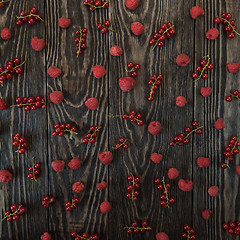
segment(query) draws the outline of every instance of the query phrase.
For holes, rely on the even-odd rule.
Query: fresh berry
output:
[[[53,202],[54,204],[56,199],[54,198],[56,197],[51,197],[47,195],[43,198],[42,203],[43,207],[45,208],[49,208]]]
[[[190,62],[190,58],[185,54],[181,54],[177,56],[176,62],[178,66],[183,66],[183,67],[187,66]]]
[[[219,33],[218,29],[214,28],[211,28],[211,30],[210,28],[206,34],[206,38],[212,40],[214,40],[218,38],[219,34]]]
[[[77,158],[73,158],[68,164],[68,167],[74,170],[79,169],[81,166],[81,160]]]
[[[152,123],[151,121],[148,127],[148,130],[150,134],[155,135],[159,135],[161,131],[162,127],[160,123],[161,122],[156,121],[152,121]]]
[[[101,78],[105,76],[106,72],[105,68],[104,67],[100,65],[97,65],[93,67],[93,73],[96,78]]]
[[[178,96],[176,99],[176,105],[180,107],[184,107],[187,103],[187,102],[186,98],[182,96]]]
[[[104,213],[109,213],[107,212],[111,211],[112,207],[110,203],[107,201],[105,201],[101,203],[100,208],[101,212]]]
[[[91,110],[96,110],[98,108],[99,104],[98,99],[93,97],[92,98],[88,98],[85,103],[86,106]]]
[[[46,232],[42,235],[41,236],[41,240],[51,240],[52,239],[51,235],[47,232]]]
[[[184,226],[184,231],[186,231],[182,233],[182,238],[189,240],[194,240],[196,239],[195,230],[195,229],[190,227],[190,225],[186,224]]]
[[[14,139],[13,144],[14,146],[18,147],[18,150],[15,152],[18,152],[20,154],[24,154],[26,151],[26,149],[28,145],[24,137],[22,136],[18,133],[16,133],[13,139]]]
[[[51,165],[53,169],[57,172],[62,172],[63,171],[65,166],[65,162],[61,160],[57,160],[53,161]]]
[[[87,28],[83,28],[79,27],[79,28],[80,29],[75,31],[76,36],[74,40],[77,48],[76,50],[76,54],[78,58],[80,56],[87,47],[86,42],[87,32]]]
[[[120,138],[118,143],[116,143],[114,147],[111,148],[116,150],[119,149],[123,147],[124,149],[128,149],[129,146],[127,142],[127,141],[128,140],[123,137]]]
[[[29,169],[28,178],[32,180],[37,181],[38,176],[40,173],[40,163],[36,163],[35,161],[35,157],[32,158],[33,163],[32,166],[29,167]]]
[[[155,97],[156,92],[161,84],[162,83],[163,75],[161,74],[157,76],[156,74],[153,74],[150,80],[148,80],[148,85],[152,86],[151,87],[150,91],[149,92],[148,100],[151,101],[155,100],[154,99],[154,95]]]
[[[70,25],[71,24],[71,20],[69,18],[61,17],[58,21],[59,26],[62,28],[68,28]]]
[[[81,182],[75,182],[72,187],[72,190],[77,193],[79,193],[83,191],[84,189],[84,184]]]
[[[179,189],[183,191],[191,191],[193,188],[193,182],[188,180],[180,179],[178,183]]]
[[[210,158],[199,157],[197,160],[197,164],[199,168],[207,168],[210,164]]]
[[[7,170],[3,169],[5,170],[0,170],[0,182],[3,183],[9,182],[12,178],[12,174]]]
[[[113,56],[121,56],[123,53],[123,51],[121,47],[119,46],[113,46],[110,50],[110,54]]]
[[[151,160],[155,163],[160,163],[162,160],[163,156],[160,154],[156,153],[152,153],[151,156]]]
[[[56,78],[60,76],[62,72],[61,69],[60,69],[55,66],[52,66],[48,68],[48,73],[52,78]]]
[[[79,235],[76,231],[72,231],[71,236],[76,240],[99,240],[99,236],[96,234],[90,235],[90,234],[86,232],[81,235]]]
[[[98,23],[97,28],[102,32],[100,33],[105,34],[109,31],[114,31],[114,32],[116,31],[110,28],[111,24],[110,20],[106,20],[104,24],[100,23]]]
[[[232,73],[237,73],[239,71],[240,67],[240,63],[228,63],[227,67],[229,72]]]
[[[223,229],[228,231],[228,233],[232,235],[239,236],[240,234],[240,221],[231,221],[233,222],[225,223],[223,225]]]
[[[204,97],[209,97],[210,96],[212,92],[212,88],[210,87],[205,87],[207,88],[202,87],[201,90],[201,95]]]
[[[135,10],[137,8],[139,4],[139,0],[126,0],[126,3],[125,4],[127,8],[131,10]]]
[[[7,109],[8,106],[7,105],[4,100],[0,98],[0,110],[4,110]]]
[[[132,31],[134,35],[138,36],[144,33],[145,29],[144,25],[142,23],[138,22],[135,22],[131,24],[131,31]]]
[[[171,179],[176,179],[179,175],[179,171],[175,168],[170,168],[168,171],[168,178]]]
[[[50,94],[50,100],[55,104],[60,104],[63,100],[63,92],[61,91],[55,91],[51,93]]]
[[[218,130],[220,130],[226,127],[224,123],[224,120],[222,118],[218,119],[214,124],[214,127]]]
[[[45,40],[43,39],[41,39],[37,37],[33,37],[31,41],[31,45],[32,47],[35,51],[39,51],[43,50],[43,49],[45,46]]]
[[[105,152],[101,152],[99,155],[99,159],[103,164],[107,165],[111,164],[111,163],[113,159],[113,154],[109,151],[103,151]]]
[[[88,6],[90,11],[92,12],[96,10],[97,9],[104,8],[106,8],[104,9],[109,8],[109,0],[103,1],[103,2],[99,0],[84,0],[83,4],[86,6]]]
[[[131,201],[136,201],[138,199],[139,195],[140,181],[140,177],[136,176],[135,176],[131,173],[128,177],[128,181],[132,184],[128,185],[127,190],[127,198],[133,200]]]
[[[202,217],[206,220],[208,220],[209,219],[212,212],[210,209],[204,209],[206,210],[202,211]]]
[[[16,104],[14,105],[9,106],[12,107],[24,108],[26,111],[35,110],[38,108],[41,108],[46,109],[47,107],[46,102],[42,97],[38,96],[34,97],[17,97],[16,100]]]
[[[148,231],[151,231],[152,229],[153,228],[149,225],[148,221],[144,220],[140,223],[142,224],[140,225],[135,221],[132,222],[131,226],[127,226],[123,228],[126,230],[128,234],[137,233],[144,233]]]
[[[74,197],[71,201],[67,201],[65,204],[66,211],[71,211],[73,209],[77,208],[78,205],[80,201],[78,197]]]
[[[169,238],[167,234],[163,232],[160,232],[156,234],[156,240],[169,240]]]
[[[25,213],[26,210],[24,206],[20,204],[12,204],[11,206],[11,210],[9,210],[5,211],[5,216],[2,220],[2,221],[6,219],[7,219],[8,222],[17,221],[19,220],[21,216]]]
[[[98,190],[102,190],[106,188],[107,187],[107,183],[105,181],[101,181],[103,182],[97,184],[97,188]]]
[[[208,189],[208,193],[210,196],[217,197],[219,196],[219,187],[217,186],[212,186]]]
[[[19,27],[20,26],[27,22],[29,25],[33,25],[37,22],[41,22],[40,21],[44,22],[43,18],[42,20],[40,13],[39,15],[38,10],[36,7],[32,7],[29,12],[28,15],[25,11],[21,11],[20,16],[16,16],[17,20],[16,23]]]
[[[4,28],[3,30],[2,28],[1,34],[1,38],[5,40],[8,40],[12,38],[11,30],[8,28]]]
[[[89,148],[90,144],[94,144],[96,141],[96,139],[101,128],[101,126],[92,126],[91,125],[90,130],[82,140],[83,143],[86,144],[87,144],[87,149]]]
[[[203,8],[202,8],[199,6],[195,6],[191,8],[190,13],[193,19],[195,19],[199,16],[204,15],[204,11]]]

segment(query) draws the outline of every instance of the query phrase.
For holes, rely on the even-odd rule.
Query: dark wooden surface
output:
[[[82,233],[86,231],[99,234],[101,240],[155,239],[155,234],[160,231],[166,232],[171,240],[180,239],[184,224],[188,223],[195,228],[199,240],[229,240],[233,238],[222,229],[222,223],[239,219],[239,177],[235,172],[235,165],[239,164],[239,158],[233,163],[230,170],[224,171],[218,166],[224,158],[222,153],[229,138],[239,133],[239,106],[236,102],[226,103],[223,99],[230,91],[239,87],[239,74],[231,74],[226,71],[227,62],[239,62],[239,51],[240,37],[228,41],[220,25],[220,37],[214,41],[205,39],[205,32],[216,25],[212,22],[216,15],[224,11],[231,12],[239,25],[240,21],[239,16],[240,2],[235,0],[199,1],[156,0],[140,1],[140,6],[134,12],[125,8],[125,1],[112,0],[108,10],[102,9],[92,13],[79,1],[56,0],[32,1],[11,1],[6,9],[0,9],[0,28],[11,27],[14,37],[8,41],[0,40],[0,62],[2,66],[16,55],[26,60],[24,74],[11,80],[1,88],[0,97],[12,103],[17,96],[33,96],[40,95],[48,98],[51,91],[60,90],[64,91],[64,101],[59,105],[48,104],[48,109],[26,112],[21,109],[10,109],[0,112],[1,131],[0,150],[0,169],[8,169],[13,172],[14,177],[12,181],[6,184],[0,184],[0,205],[2,214],[13,203],[21,203],[27,206],[27,212],[18,223],[3,222],[0,226],[0,237],[21,240],[30,240],[39,239],[44,232],[49,231],[54,239],[71,239],[71,231],[76,230]],[[153,182],[154,178],[165,175],[170,167],[175,167],[180,170],[180,177],[193,180],[195,185],[192,192],[181,192],[177,186],[177,180],[171,181],[172,186],[171,195],[176,198],[176,203],[169,209],[163,209],[160,205],[160,194]],[[194,136],[188,146],[170,148],[168,144],[174,135],[181,131],[194,120],[199,120],[204,126],[204,135]],[[152,51],[148,41],[153,33],[163,23],[171,20],[176,26],[177,34],[167,42],[164,48]],[[118,79],[127,75],[124,68],[128,61],[138,62],[142,66],[133,91],[125,93],[118,88]],[[41,23],[31,27],[27,25],[16,27],[15,16],[22,10],[27,10],[33,5],[37,6],[46,21],[45,25]],[[127,150],[114,151],[114,161],[108,168],[98,160],[98,153],[110,149],[121,135],[131,139],[131,147]],[[194,84],[191,75],[203,55],[210,55],[215,67],[208,80],[201,80]],[[140,199],[134,204],[126,198],[127,175],[131,172],[142,177]],[[59,122],[70,122],[78,127],[79,134],[72,142],[65,137],[52,137],[53,125]],[[148,219],[153,228],[152,232],[139,235],[128,236],[122,228],[135,220]],[[78,25],[88,28],[87,49],[81,57],[75,57],[74,33]],[[120,119],[108,119],[108,114],[122,114],[132,109],[142,112],[146,123],[142,128]],[[81,200],[78,208],[70,213],[65,211],[64,204],[74,196],[71,189],[72,184],[78,180],[84,181],[86,188],[79,196]],[[73,157],[78,157],[83,160],[82,168],[74,171],[66,169],[61,173],[54,172],[51,167],[51,162],[60,158],[67,162]],[[153,73],[163,74],[164,79],[153,103],[147,101],[148,86],[147,81]],[[87,151],[81,140],[90,125],[102,125],[102,130],[97,142]],[[31,145],[26,153],[22,157],[15,153],[12,144],[12,137],[17,132],[22,133]],[[33,156],[42,164],[40,177],[36,183],[27,179],[28,167]],[[98,31],[96,25],[109,18],[117,32],[103,35]],[[160,136],[153,136],[147,133],[147,124],[154,120],[160,121],[163,127]],[[31,39],[34,35],[46,39],[46,48],[38,53],[31,48]],[[138,38],[130,32],[130,24],[135,21],[141,21],[146,27],[145,33]],[[205,8],[205,15],[194,21],[189,14],[191,7],[196,4]],[[57,199],[56,204],[47,210],[41,206],[41,199],[47,194],[54,195]],[[175,60],[180,52],[189,55],[191,62],[186,68],[176,66]],[[100,80],[93,77],[92,67],[98,64],[105,66],[107,70],[106,76]],[[88,110],[83,103],[90,97],[97,97],[100,101],[100,108],[96,111]],[[200,156],[211,157],[211,166],[206,169],[199,169],[196,164],[196,159]],[[47,76],[47,68],[53,65],[57,66],[63,70],[61,77],[54,79]],[[105,200],[109,200],[114,208],[109,214],[102,215],[98,206]],[[108,51],[112,45],[121,45],[125,53],[120,57],[112,57]],[[58,20],[62,16],[71,18],[72,23],[69,29],[59,29]],[[220,196],[215,198],[208,196],[207,189],[213,185],[220,185]],[[158,165],[150,161],[151,152],[159,152],[163,154],[163,161]],[[218,132],[213,126],[214,122],[223,116],[227,128]],[[204,98],[199,94],[202,86],[212,86],[213,92],[209,98]],[[184,108],[176,107],[175,100],[178,95],[186,96],[188,103]],[[208,222],[202,219],[200,212],[209,207],[213,212]],[[108,189],[99,192],[95,185],[103,180],[108,182]]]

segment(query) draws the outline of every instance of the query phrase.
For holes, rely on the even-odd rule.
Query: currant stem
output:
[[[89,238],[85,238],[79,235],[76,236],[80,238],[80,239],[89,240]]]
[[[31,16],[36,17],[39,19],[43,22],[45,22],[42,18],[35,14],[28,14],[30,15],[22,16],[17,16],[16,15],[17,19],[22,19],[28,17],[33,17]]]
[[[131,182],[133,186],[133,188],[135,184],[135,179],[133,174],[131,172],[130,174],[133,178],[133,180]],[[134,197],[134,187],[133,189],[131,193],[132,196],[131,197],[132,202]]]
[[[24,60],[21,64],[17,65],[13,68],[13,70],[17,70],[15,69],[21,66],[26,62]],[[5,70],[5,71],[0,73],[0,76],[7,73],[8,71],[9,73],[9,70]]]
[[[67,129],[65,129],[64,132],[69,132],[70,134],[70,135],[69,139],[72,140],[73,138],[74,133],[76,135],[78,135],[78,133],[72,131]]]
[[[188,236],[187,237],[188,240],[190,240],[190,233],[191,232],[187,231]]]
[[[102,6],[96,6],[89,3],[87,3],[87,5],[97,8],[102,8],[110,1],[106,1]]]
[[[79,42],[78,42],[79,44],[78,48],[77,57],[78,58],[80,50],[81,50],[81,44],[82,34],[82,30],[81,26],[79,26],[79,30],[80,34]]]
[[[228,23],[228,24],[232,29],[232,31],[236,33],[236,34],[240,36],[240,32],[239,34],[233,27],[233,25],[231,25],[231,23],[227,20],[221,17],[217,16],[219,18],[223,20]]]
[[[127,66],[125,66],[125,71],[127,72],[133,72],[134,71],[134,67],[130,70],[128,71]]]
[[[37,182],[37,180],[35,176],[36,176],[34,172],[36,170],[34,166],[35,164],[35,157],[32,158],[33,163],[32,167],[33,169],[32,174],[33,172],[33,177],[35,182]]]
[[[163,175],[162,181],[164,188],[164,192],[166,195],[167,205],[169,209],[169,200],[167,190],[165,181],[165,177]]]
[[[35,103],[23,103],[25,104],[21,103],[16,105],[12,105],[9,107],[16,107],[30,105],[35,105]],[[45,104],[45,102],[41,102],[41,104]]]
[[[144,227],[130,227],[126,226],[126,227],[123,228],[126,229],[133,229],[144,230],[142,229],[146,230],[150,230],[153,228],[147,227],[148,228]]]
[[[0,1],[0,3],[3,3],[10,2],[10,0],[4,0]]]
[[[155,80],[155,81],[152,86],[150,92],[150,96],[149,96],[151,99],[152,95],[153,89],[156,83],[159,78],[159,75]]]
[[[124,139],[126,140],[122,143],[121,143],[119,147],[112,147],[112,149],[118,149],[122,147],[127,141],[127,139]]]
[[[97,128],[99,129],[95,130],[94,131],[89,139],[87,146],[87,151],[89,148],[90,142],[93,137],[93,136],[97,131],[98,133],[101,128],[101,126],[99,127]]]
[[[239,140],[240,139],[237,139],[234,145],[231,150],[231,154],[233,151],[236,147]],[[229,162],[229,156],[227,159],[227,162],[224,163],[226,163],[228,168],[230,168],[229,164],[230,160]]]
[[[230,95],[235,98],[239,100],[240,100],[240,98],[239,97],[234,95],[231,93]]]
[[[207,64],[205,65],[197,79],[194,80],[194,82],[197,82],[202,76],[204,72],[208,66],[210,61],[210,57],[207,55],[208,56],[204,56],[203,59],[207,59]]]
[[[162,35],[163,35],[168,32],[168,31],[174,27],[174,26],[173,24],[170,28],[166,29]],[[152,50],[154,50],[154,49],[157,45],[160,40],[159,38],[153,47]]]
[[[13,213],[9,214],[11,215],[6,215],[1,221],[1,222],[5,220],[7,218],[14,215],[19,212],[22,206],[21,204],[18,209]]]

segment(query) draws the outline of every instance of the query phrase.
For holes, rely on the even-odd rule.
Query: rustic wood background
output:
[[[51,91],[60,90],[64,91],[64,101],[59,105],[48,104],[48,109],[26,112],[22,109],[10,109],[0,112],[1,131],[0,136],[0,169],[8,169],[13,172],[14,177],[12,181],[6,184],[0,184],[0,206],[2,214],[13,203],[21,203],[27,206],[27,213],[16,223],[3,222],[0,226],[0,237],[19,240],[30,240],[39,239],[44,232],[49,231],[54,239],[72,239],[71,231],[98,233],[101,240],[154,239],[157,232],[165,231],[171,239],[180,239],[184,224],[187,223],[195,227],[198,240],[229,240],[234,238],[221,228],[223,223],[240,218],[239,176],[235,172],[235,165],[240,164],[237,157],[230,170],[223,171],[219,165],[224,159],[223,152],[228,139],[239,133],[239,106],[237,102],[227,103],[224,99],[230,90],[239,88],[239,74],[231,74],[226,71],[227,62],[239,62],[239,51],[240,37],[228,41],[221,25],[216,27],[220,30],[220,37],[214,41],[205,39],[205,32],[215,26],[213,18],[221,12],[231,12],[239,25],[240,1],[230,0],[179,0],[152,0],[140,1],[140,5],[134,12],[125,8],[125,1],[111,0],[109,9],[101,9],[92,13],[79,0],[28,0],[16,1],[12,0],[5,9],[0,9],[0,28],[8,27],[12,29],[13,37],[10,41],[0,40],[0,65],[17,56],[26,60],[23,74],[6,83],[0,91],[0,97],[12,103],[17,96],[33,96],[40,95],[48,98]],[[160,206],[160,194],[153,182],[154,178],[165,175],[170,167],[175,167],[180,170],[180,177],[193,180],[195,185],[192,192],[183,192],[178,189],[176,180],[170,181],[172,185],[171,196],[176,197],[176,203],[167,210]],[[147,124],[139,127],[121,119],[108,119],[108,114],[125,113],[134,108],[143,114],[146,123],[156,120],[161,122],[163,128],[160,136],[153,136],[147,133]],[[192,137],[190,145],[183,147],[169,147],[169,141],[194,120],[199,120],[204,126],[204,135]],[[152,50],[148,42],[153,32],[163,23],[171,20],[176,26],[177,34],[166,42],[165,48]],[[133,91],[123,93],[118,86],[118,79],[127,75],[124,68],[129,60],[142,65]],[[113,163],[108,167],[98,161],[98,154],[114,145],[121,135],[132,140],[130,149],[115,151]],[[31,27],[27,24],[19,27],[15,23],[15,15],[36,5],[46,22],[37,24]],[[203,56],[210,55],[215,67],[208,80],[201,80],[194,84],[191,75]],[[127,175],[131,172],[142,177],[140,198],[135,204],[126,198]],[[52,137],[53,125],[59,122],[70,122],[78,127],[79,134],[72,142],[66,137]],[[69,213],[65,211],[64,203],[72,198],[71,185],[78,180],[84,181],[86,188],[79,196],[81,200],[79,207]],[[79,25],[88,28],[87,49],[81,57],[76,58],[74,41],[75,31]],[[57,173],[50,167],[53,160],[62,159],[67,162],[73,157],[78,157],[83,160],[82,168],[74,171],[66,169],[61,173]],[[151,233],[128,236],[123,227],[130,224],[134,220],[148,219],[153,229]],[[153,103],[147,101],[149,87],[147,83],[150,75],[163,73],[164,79]],[[81,139],[94,123],[103,127],[97,142],[87,151],[85,145],[81,144]],[[22,156],[15,153],[12,144],[12,139],[16,131],[22,133],[30,144],[27,153]],[[33,155],[42,164],[40,177],[36,183],[26,178]],[[110,19],[113,27],[118,32],[102,35],[97,28],[97,23]],[[46,48],[38,53],[32,49],[30,43],[34,35],[46,39]],[[138,38],[130,32],[130,24],[135,21],[141,21],[146,27],[145,33]],[[100,108],[96,111],[88,110],[83,103],[89,97],[96,97],[100,99]],[[107,74],[103,79],[93,78],[92,67],[98,64],[106,66]],[[189,13],[193,5],[203,6],[206,14],[193,21]],[[187,67],[178,67],[175,62],[176,58],[181,52],[190,56],[191,62]],[[56,196],[57,202],[48,209],[44,209],[41,204],[42,198],[47,194]],[[196,164],[196,159],[200,156],[211,157],[211,166],[206,169],[199,169]],[[47,75],[47,69],[54,64],[63,70],[61,77],[54,79]],[[98,206],[105,200],[109,200],[114,208],[109,214],[102,215]],[[121,45],[125,53],[120,57],[112,57],[109,50],[112,45]],[[58,22],[59,17],[69,17],[73,24],[67,29],[59,29]],[[215,198],[208,196],[207,189],[213,185],[220,185],[220,196]],[[160,152],[165,157],[160,164],[155,164],[149,160],[152,152]],[[184,108],[176,107],[175,100],[178,95],[186,96],[188,103]],[[219,117],[224,117],[226,129],[218,131],[212,126]],[[204,98],[199,94],[202,86],[211,86],[213,91],[210,97]],[[213,212],[208,222],[201,217],[201,211],[209,207]],[[95,185],[103,180],[110,184],[106,190],[98,191]]]

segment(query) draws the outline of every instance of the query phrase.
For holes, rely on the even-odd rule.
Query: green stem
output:
[[[106,4],[110,1],[106,1],[102,6],[96,6],[89,3],[87,5],[97,8],[103,8],[105,5]]]
[[[210,61],[210,57],[207,55],[208,56],[204,56],[203,59],[207,59],[207,64],[205,65],[197,79],[194,80],[194,82],[197,82],[202,76],[204,72],[208,66]]]
[[[19,19],[23,19],[27,17],[28,18],[34,16],[32,17],[37,17],[39,19],[43,22],[45,21],[40,17],[38,15],[34,14],[31,13],[31,14],[24,16],[16,16],[18,20]]]
[[[112,149],[118,149],[122,147],[127,141],[127,139],[124,139],[126,140],[122,143],[121,143],[119,147],[112,147]]]
[[[156,83],[159,78],[159,75],[155,80],[151,88],[150,92],[150,96],[149,96],[151,99],[152,95],[153,89]]]
[[[234,95],[231,93],[230,95],[235,98],[239,100],[240,100],[240,98],[239,97]]]
[[[239,34],[233,27],[233,25],[231,25],[231,23],[227,20],[221,17],[217,16],[219,18],[223,20],[228,23],[228,24],[232,29],[232,31],[236,33],[236,34],[240,36],[240,32]]]
[[[133,178],[133,180],[131,182],[133,186],[133,188],[135,184],[135,179],[133,174],[131,172],[130,174]],[[131,193],[132,196],[131,197],[132,202],[134,197],[134,187],[133,189]]]
[[[13,68],[13,70],[17,70],[15,69],[21,66],[26,62],[24,60],[21,64],[17,65]],[[5,70],[5,71],[0,73],[0,76],[4,74],[5,74],[11,70]]]
[[[0,3],[3,3],[10,2],[10,0],[4,0],[0,1]]]
[[[76,135],[78,135],[78,133],[72,131],[67,129],[65,129],[64,132],[70,132],[70,136],[69,139],[72,140],[73,138],[74,133]]]
[[[13,213],[9,214],[11,215],[7,215],[0,221],[2,222],[3,221],[7,218],[11,216],[13,216],[20,211],[20,210],[22,206],[21,204],[18,209]]]
[[[125,71],[127,72],[133,72],[134,71],[134,67],[130,70],[128,71],[127,66],[125,66]]]
[[[135,229],[144,230],[142,229],[146,230],[150,230],[153,228],[139,227],[130,227],[126,226],[126,227],[123,228],[126,229]]]
[[[231,150],[231,153],[233,153],[233,151],[236,147],[239,140],[240,139],[237,139],[234,145]],[[226,163],[228,168],[230,168],[229,163],[230,162],[228,157],[227,160],[225,163]]]
[[[164,192],[166,196],[167,203],[168,209],[169,207],[169,200],[167,190],[164,176],[163,175],[162,181],[164,188]]]
[[[77,57],[78,58],[80,50],[81,50],[81,44],[82,34],[82,30],[81,26],[79,26],[79,30],[80,34],[79,42],[78,42],[79,44],[78,48]]]

